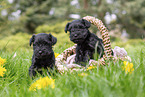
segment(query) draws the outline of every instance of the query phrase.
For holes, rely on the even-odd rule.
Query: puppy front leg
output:
[[[87,51],[85,54],[80,53],[78,54],[77,54],[75,59],[79,65],[86,66],[86,63],[89,59],[89,55]],[[84,56],[83,57],[83,55],[84,55]]]
[[[36,70],[35,72],[36,69],[34,65],[32,64],[29,69],[29,75],[31,78],[36,75]]]
[[[83,62],[85,62],[89,61],[90,57],[91,57],[90,54],[92,52],[87,51],[86,50],[85,55],[83,58]]]
[[[76,54],[75,59],[75,63],[79,64],[79,54],[80,56],[79,50],[77,45],[76,50]]]
[[[75,58],[75,62],[79,64],[79,54],[76,54]]]

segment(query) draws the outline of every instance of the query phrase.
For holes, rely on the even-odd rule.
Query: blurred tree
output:
[[[145,38],[145,0],[114,0],[114,3],[113,4],[114,8],[112,9],[112,13],[116,14],[117,18],[117,20],[115,24],[120,24],[122,29],[126,29],[126,30],[129,34],[131,39],[132,38]]]
[[[9,24],[7,17],[6,18],[7,13],[5,9],[6,9],[10,7],[8,3],[8,1],[4,0],[0,0],[0,35],[1,33],[0,38],[2,38],[2,35],[6,34],[4,33],[4,29],[5,30],[9,28],[6,26],[4,26]]]
[[[11,8],[7,8],[7,15],[0,19],[1,21],[3,18],[4,22],[6,19],[13,22],[11,25],[13,25],[12,29],[14,29],[12,31],[16,33],[20,31],[31,33],[34,33],[36,28],[41,25],[47,24],[48,25],[53,25],[57,23],[57,22],[61,22],[65,20],[69,20],[73,18],[70,17],[71,14],[75,14],[80,16],[80,18],[81,18],[87,15],[95,16],[96,17],[103,21],[103,23],[109,27],[109,30],[116,28],[116,25],[119,25],[120,29],[124,29],[130,34],[131,38],[138,37],[142,37],[140,36],[145,35],[145,0],[13,0],[13,3],[11,3]],[[109,23],[106,22],[106,18],[105,18],[108,14],[112,16],[112,14],[116,16],[116,20],[114,20]],[[12,14],[19,12],[19,18],[13,19],[16,17]],[[0,11],[2,11],[1,8]]]
[[[54,14],[52,15],[58,19],[62,20],[66,20],[70,19],[69,15],[75,12],[76,12],[76,8],[75,7],[71,5],[71,1],[73,0],[58,0],[58,1],[53,8],[54,10]]]
[[[79,0],[80,10],[79,8],[79,13],[81,16],[82,17],[89,15],[92,16],[97,17],[99,19],[106,25],[105,18],[107,12],[111,13],[111,7],[112,5],[108,3],[107,4],[107,0]],[[93,32],[97,32],[97,31],[96,27],[94,27],[92,28]]]
[[[6,16],[7,14],[7,13],[4,9],[8,8],[9,6],[8,7],[8,2],[4,0],[0,0],[0,24],[1,26],[3,22],[6,18],[2,16],[2,14]]]
[[[58,0],[14,0],[12,4],[10,9],[8,9],[8,11],[9,15],[13,13],[13,12],[20,11],[20,14],[19,23],[22,27],[21,28],[23,29],[20,29],[30,33],[34,33],[34,31],[37,26],[42,24],[51,19],[54,19],[52,18],[54,17],[49,15],[49,11],[51,10],[52,6],[54,6],[57,1]],[[23,27],[25,28],[22,28]]]
[[[9,16],[13,17],[12,14],[13,13],[17,11],[21,11],[20,12],[19,22],[15,23],[15,27],[16,27],[15,33],[19,32],[20,31],[31,33],[34,33],[35,29],[40,25],[45,24],[53,24],[57,22],[57,20],[63,21],[62,20],[70,19],[69,16],[74,11],[75,11],[73,6],[71,6],[71,1],[73,0],[14,0],[12,4],[10,9],[7,9],[8,15],[6,16],[10,17]],[[16,18],[15,21],[17,20]]]
[[[120,25],[121,32],[125,29],[130,36],[130,38],[140,38],[145,37],[145,0],[79,0],[80,8],[80,13],[81,17],[88,15],[91,15],[96,17],[103,21],[104,24],[107,25],[105,21],[105,18],[107,14],[111,15],[114,14],[117,18],[110,23],[109,22],[108,28],[109,26],[110,30],[116,28],[116,25]]]

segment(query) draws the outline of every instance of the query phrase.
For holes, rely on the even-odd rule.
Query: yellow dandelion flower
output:
[[[88,74],[86,73],[80,73],[82,74],[78,74],[78,76],[83,77],[88,76]]]
[[[4,74],[4,70],[5,72],[6,70],[4,67],[0,66],[0,76],[2,76],[2,78]]]
[[[133,63],[130,63],[126,61],[123,62],[124,65],[122,66],[122,70],[125,70],[125,72],[127,75],[129,71],[130,75],[134,70],[133,65]]]
[[[5,71],[7,70],[3,67],[3,65],[6,61],[7,60],[0,57],[0,76],[2,76],[3,78],[4,72]]]
[[[6,61],[7,60],[0,57],[0,66],[2,66]]]
[[[90,66],[85,70],[90,70],[98,67],[96,66]]]
[[[55,89],[55,83],[54,82],[55,80],[51,78],[47,77],[42,78],[40,77],[41,78],[35,81],[37,82],[35,82],[30,86],[29,90],[37,91],[35,90],[37,89],[41,89],[46,87],[49,86],[53,89],[54,87]]]
[[[58,53],[53,53],[55,54],[55,58],[60,54]]]

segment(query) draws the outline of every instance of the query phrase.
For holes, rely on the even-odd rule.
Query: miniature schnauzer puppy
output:
[[[57,39],[57,38],[53,36],[49,33],[50,34],[41,33],[36,35],[35,36],[34,34],[30,40],[30,46],[31,46],[33,42],[33,53],[32,60],[32,64],[29,69],[29,73],[30,77],[32,77],[36,75],[36,72],[40,72],[38,73],[42,74],[42,70],[41,70],[42,68],[46,69],[49,68],[53,69],[53,68],[55,64],[55,58],[54,53],[52,49],[52,47],[55,43],[56,45]]]
[[[66,34],[68,30],[70,33],[70,40],[75,43],[77,44],[76,51],[75,62],[81,65],[85,66],[85,64],[88,60],[89,62],[89,59],[93,59],[95,51],[96,48],[98,55],[99,53],[99,57],[102,57],[104,52],[103,44],[102,39],[98,38],[95,34],[91,33],[88,29],[91,25],[91,23],[84,19],[80,19],[82,20],[75,20],[67,24],[65,28],[65,30]]]

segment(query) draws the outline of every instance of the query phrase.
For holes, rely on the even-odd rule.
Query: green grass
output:
[[[108,67],[106,66],[88,71],[82,71],[88,74],[88,76],[84,77],[77,76],[82,72],[77,72],[69,73],[62,75],[58,73],[54,73],[56,74],[51,78],[55,79],[55,87],[53,90],[51,87],[47,87],[47,88],[35,91],[29,91],[29,88],[32,83],[40,77],[40,75],[34,79],[33,80],[29,78],[28,71],[29,67],[31,64],[32,51],[32,47],[25,47],[25,45],[21,44],[17,47],[13,47],[13,51],[9,50],[4,50],[1,46],[0,57],[7,59],[7,61],[4,66],[7,70],[5,73],[4,77],[0,77],[0,97],[145,97],[145,91],[144,93],[145,87],[145,44],[142,40],[140,44],[137,41],[135,45],[130,42],[125,45],[120,44],[116,43],[112,43],[112,47],[116,46],[117,45],[121,47],[123,47],[127,50],[128,54],[131,58],[134,65],[134,72],[131,74],[125,74],[121,66],[124,64],[120,61],[119,61],[115,63],[110,62]],[[70,38],[65,38],[61,39],[66,35],[61,34],[63,35],[58,35],[62,38],[57,38],[63,41],[58,41],[58,45],[57,43],[54,47],[54,51],[60,53],[65,49],[73,45],[71,42],[66,42],[70,40],[68,39]],[[13,56],[16,52],[17,55],[14,59]],[[8,49],[9,44],[5,46]],[[29,40],[27,43],[29,44]]]

